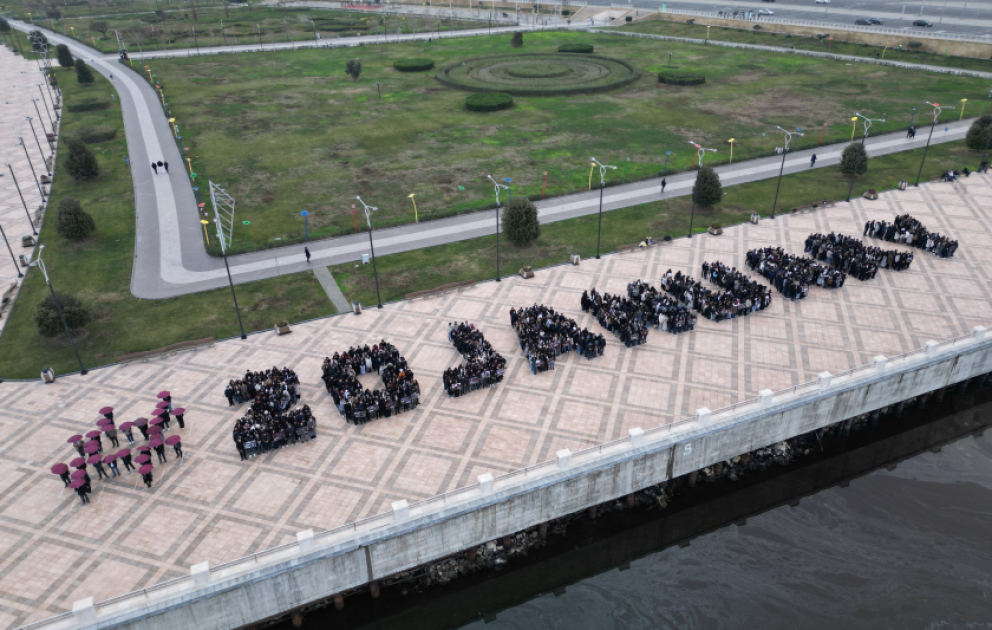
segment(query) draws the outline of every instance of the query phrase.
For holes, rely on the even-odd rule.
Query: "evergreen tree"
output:
[[[99,165],[95,156],[87,147],[84,142],[76,138],[67,138],[66,142],[68,146],[68,156],[66,164],[67,171],[77,180],[96,178],[99,174]]]
[[[511,42],[511,46],[515,48],[523,47],[523,37],[522,32],[515,32],[512,37]]]
[[[6,34],[10,32],[11,28],[9,22],[4,18],[0,16],[0,33]]]
[[[34,319],[39,332],[43,336],[49,338],[64,334],[65,327],[50,293],[37,307]],[[76,298],[72,295],[60,292],[56,292],[66,324],[70,330],[77,330],[90,322],[91,316],[87,308]]]
[[[75,64],[73,57],[67,46],[63,44],[59,44],[56,48],[58,63],[63,68],[73,68]]]
[[[973,123],[967,132],[965,141],[967,148],[978,151],[983,151],[986,147],[992,132],[992,114],[984,114]]]
[[[859,142],[853,142],[843,149],[840,167],[841,172],[846,175],[851,175],[855,173],[855,168],[857,168],[857,175],[863,175],[868,169],[868,161],[869,157],[865,148]]]
[[[75,66],[77,81],[81,84],[86,85],[94,83],[94,77],[90,69],[83,60],[77,58],[75,61]]]
[[[540,236],[540,225],[536,206],[525,197],[518,196],[502,212],[502,229],[507,238],[515,245],[520,246],[531,242]]]
[[[80,203],[72,197],[66,197],[61,200],[58,206],[57,223],[57,231],[62,237],[76,240],[84,238],[93,232],[97,228],[91,215],[84,211]]]
[[[360,60],[356,59],[350,59],[346,64],[346,74],[350,76],[357,81],[360,75],[362,70],[362,66]]]
[[[696,182],[693,188],[693,198],[695,203],[703,207],[710,207],[721,201],[723,196],[722,185],[719,177],[712,168],[707,166],[699,169]]]

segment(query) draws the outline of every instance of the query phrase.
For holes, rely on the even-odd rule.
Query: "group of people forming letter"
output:
[[[322,379],[328,392],[341,413],[349,423],[361,424],[380,417],[386,417],[416,408],[420,397],[420,387],[406,360],[393,345],[383,340],[373,346],[353,347],[343,353],[335,353],[331,358],[325,358],[322,368]],[[384,385],[384,389],[367,390],[363,387],[357,376],[377,372]]]
[[[463,322],[459,324],[448,323],[448,337],[465,361],[462,365],[444,370],[442,379],[444,389],[450,397],[456,397],[484,387],[494,386],[502,381],[506,362],[504,357],[496,352],[481,332],[470,323]]]
[[[554,369],[555,359],[562,354],[572,351],[576,351],[589,360],[602,355],[606,346],[605,337],[580,328],[574,320],[556,312],[553,308],[542,305],[535,305],[529,308],[511,309],[510,314],[511,325],[516,332],[521,348],[528,360],[529,366],[533,374]]]
[[[870,221],[866,223],[863,236],[885,240],[924,250],[943,258],[952,257],[958,248],[958,242],[938,233],[929,231],[920,221],[908,214],[897,216],[892,223],[884,221]]]

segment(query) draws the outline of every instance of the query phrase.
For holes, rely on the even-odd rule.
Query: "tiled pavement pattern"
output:
[[[681,239],[662,247],[539,271],[531,281],[514,277],[434,298],[402,303],[296,326],[291,335],[260,334],[161,359],[92,371],[87,377],[64,377],[52,385],[7,382],[0,389],[0,626],[12,627],[70,609],[73,601],[92,595],[97,601],[185,573],[194,562],[219,563],[294,539],[296,532],[312,527],[318,531],[387,510],[391,500],[423,498],[470,483],[486,471],[495,475],[551,458],[558,448],[578,449],[625,435],[629,428],[660,426],[704,406],[714,409],[753,396],[763,388],[779,389],[814,379],[821,370],[839,371],[868,362],[874,354],[896,354],[922,347],[926,340],[955,337],[992,318],[992,176],[973,176],[957,184],[935,184],[811,213],[727,229],[724,235]],[[531,376],[508,323],[508,309],[537,302],[551,305],[591,328],[599,326],[578,308],[582,289],[623,291],[627,282],[641,277],[655,282],[668,267],[696,274],[702,260],[718,260],[740,267],[748,248],[781,244],[797,254],[810,231],[861,234],[865,220],[909,212],[930,227],[959,237],[962,244],[957,258],[941,260],[920,252],[910,272],[881,271],[873,282],[849,281],[841,291],[813,290],[809,300],[787,304],[777,292],[769,310],[731,322],[701,321],[696,332],[675,336],[654,332],[646,345],[628,351],[610,335],[605,356],[590,362],[572,354],[557,362],[557,371]],[[92,428],[100,406],[114,405],[119,421],[147,414],[164,387],[188,410],[184,465],[156,466],[154,488],[134,488],[135,476],[94,484],[99,493],[91,506],[81,507],[48,468],[75,455],[65,437]],[[304,382],[304,396],[318,419],[318,440],[241,463],[229,432],[238,410],[230,409],[221,394],[227,378],[272,365],[295,367]],[[374,342],[384,337],[396,344],[415,370],[424,394],[419,410],[357,427],[344,424],[318,379],[323,357],[353,344]],[[452,400],[443,395],[439,376],[460,359],[446,340],[446,323],[457,320],[473,321],[509,363],[501,386]]]
[[[36,62],[16,55],[4,46],[0,46],[0,86],[4,87],[0,100],[0,223],[15,255],[30,255],[33,249],[21,247],[21,237],[32,233],[27,216],[8,168],[8,163],[12,166],[25,202],[33,214],[42,201],[26,155],[17,138],[22,137],[38,178],[47,173],[44,161],[51,153],[44,133],[52,131],[37,85],[43,85],[44,77]],[[18,281],[18,272],[5,245],[0,241],[0,295],[7,291],[13,282]],[[43,120],[39,121],[32,99],[37,99]],[[32,118],[37,137],[33,135],[27,116]],[[0,331],[6,321],[6,314],[0,321]],[[44,152],[44,158],[39,153],[38,140]],[[47,91],[44,98],[49,99]]]

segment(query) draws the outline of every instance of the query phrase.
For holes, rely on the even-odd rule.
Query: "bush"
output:
[[[361,73],[362,69],[360,60],[356,59],[350,59],[346,64],[345,73],[357,81]]]
[[[511,39],[511,47],[518,48],[523,46],[523,37],[522,32],[515,32]]]
[[[99,165],[95,156],[86,146],[81,140],[74,138],[67,138],[68,154],[66,164],[67,171],[77,180],[96,178],[99,174]]]
[[[518,196],[502,211],[502,227],[504,233],[511,243],[518,246],[527,244],[540,237],[540,225],[538,219],[536,206],[529,200]]]
[[[908,46],[911,50],[915,51],[922,47],[924,43],[916,41],[910,41],[912,42],[908,42]]]
[[[7,33],[11,31],[10,23],[4,18],[0,16],[0,33]]]
[[[57,223],[57,232],[64,238],[76,240],[89,236],[96,228],[95,223],[91,215],[85,212],[79,202],[70,196],[61,200],[58,206]]]
[[[853,142],[843,149],[840,167],[841,172],[846,175],[852,175],[856,168],[858,176],[864,174],[868,168],[868,154],[864,147],[858,142]]]
[[[82,59],[76,59],[75,66],[77,81],[81,84],[86,85],[94,83],[94,77],[90,68],[86,65]]]
[[[625,19],[626,22],[632,22],[632,16],[626,16]]]
[[[966,146],[970,149],[978,151],[984,150],[992,133],[992,114],[985,114],[974,121],[966,135]]]
[[[54,20],[61,20],[62,16],[61,10],[57,7],[53,6],[46,9],[46,18]]]
[[[418,72],[430,70],[435,67],[435,63],[432,59],[418,58],[408,58],[395,61],[393,65],[395,69],[401,72]]]
[[[104,21],[91,21],[89,24],[90,31],[99,32],[104,38],[109,27],[108,23]]]
[[[565,9],[561,11],[561,15],[564,16],[569,16],[571,12],[570,11],[570,10]]]
[[[695,21],[695,19],[689,19],[684,23],[689,26],[690,26],[694,25]]]
[[[503,110],[512,107],[513,103],[513,97],[508,94],[500,92],[483,92],[472,94],[466,98],[465,103],[466,108],[470,111],[481,112],[489,112]]]
[[[763,30],[762,29],[762,27],[760,25],[756,24],[752,27],[752,30],[757,31]]]
[[[710,207],[722,200],[723,193],[722,188],[722,184],[718,175],[712,168],[707,166],[700,168],[697,174],[697,178],[692,190],[693,198],[696,204],[705,207]]]
[[[86,98],[74,100],[71,104],[66,105],[67,110],[75,113],[92,111],[105,110],[111,108],[111,101],[107,99],[95,98]]]
[[[34,318],[38,331],[43,337],[52,338],[64,333],[65,327],[50,293],[38,304]],[[88,310],[76,297],[66,293],[55,292],[67,326],[72,330],[77,330],[87,324],[92,319]]]
[[[669,70],[664,70],[658,73],[658,79],[660,83],[683,86],[701,85],[705,83],[705,77],[697,73],[687,71]]]
[[[56,48],[58,62],[61,67],[66,69],[74,67],[74,60],[72,55],[67,46],[63,44],[59,44]]]
[[[558,47],[558,52],[563,53],[594,53],[594,46],[590,44],[563,44]]]
[[[70,135],[82,141],[86,144],[91,144],[105,142],[116,138],[117,128],[109,125],[100,125],[98,126],[85,126],[73,131]]]

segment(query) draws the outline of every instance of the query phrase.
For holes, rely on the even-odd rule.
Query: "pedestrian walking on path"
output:
[[[817,157],[815,153],[811,156],[810,167],[811,168],[813,168],[817,159]]]
[[[164,168],[166,173],[170,172],[169,171],[169,166],[167,161],[165,162],[164,163]]]
[[[158,168],[164,168],[164,164],[163,161],[159,160],[157,163]]]
[[[907,132],[907,138],[911,139],[915,138],[915,128],[916,127],[910,126]]]
[[[664,194],[665,188],[667,184],[666,179],[663,178],[661,182],[661,194]]]
[[[308,264],[310,263],[311,255],[308,248],[306,247],[304,248],[306,259]]]
[[[153,162],[151,163],[151,167],[156,175],[157,173],[158,175],[158,167],[157,163]]]

